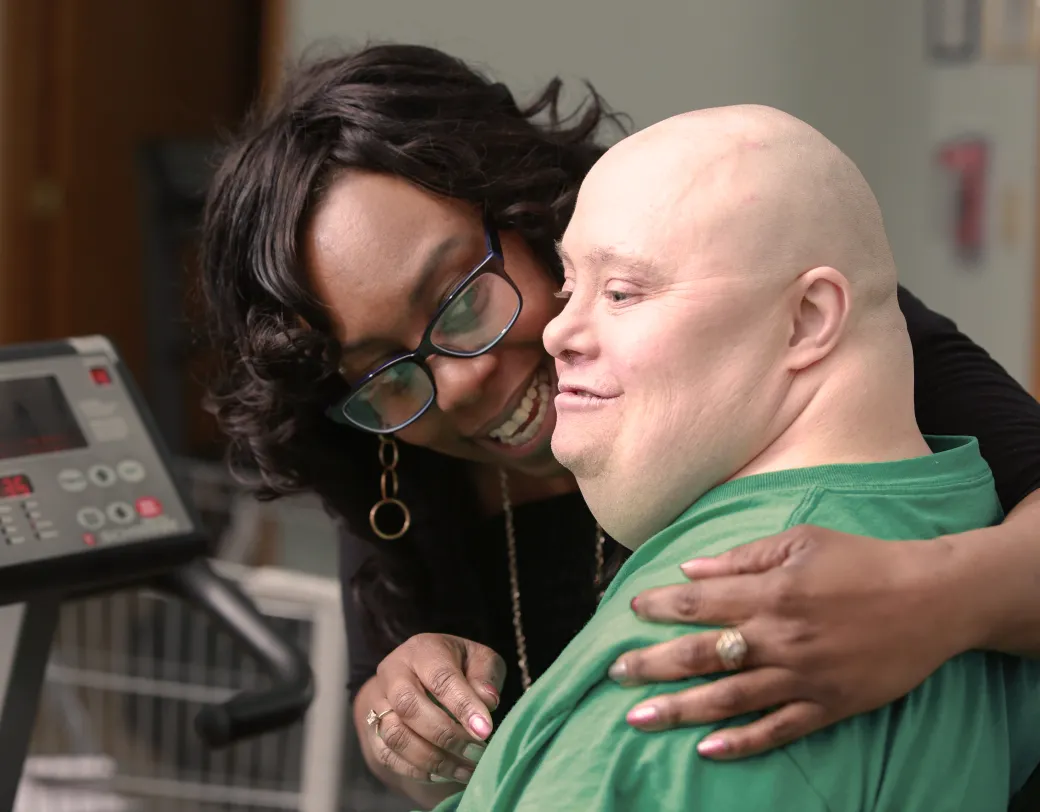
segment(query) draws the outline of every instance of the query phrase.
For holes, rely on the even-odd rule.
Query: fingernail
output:
[[[436,774],[432,774],[430,777],[430,781],[433,783],[456,783],[456,779],[443,776]]]
[[[456,781],[464,784],[468,783],[474,773],[471,769],[463,767],[458,767],[453,774]]]
[[[638,612],[637,603],[638,605],[638,596],[632,599],[630,603],[630,607],[633,612]]]
[[[718,738],[708,738],[701,741],[697,746],[697,750],[700,755],[709,757],[719,755],[725,752],[727,748],[725,740]]]
[[[470,743],[464,748],[463,755],[466,759],[474,763],[478,763],[485,750],[485,746],[473,743]]]
[[[703,573],[710,565],[711,559],[693,559],[680,565],[680,568],[685,575],[690,578],[694,578]]]
[[[625,681],[628,674],[628,669],[627,664],[623,661],[619,660],[614,662],[610,667],[608,671],[608,677],[613,680],[620,683]]]
[[[479,714],[473,714],[468,721],[470,729],[482,740],[487,738],[490,734],[492,729],[490,721]]]
[[[497,707],[500,703],[500,694],[493,684],[489,682],[484,682],[483,685],[484,690],[492,697],[494,703],[494,707]]]
[[[627,714],[626,719],[629,723],[638,726],[652,724],[659,720],[659,714],[657,708],[652,706],[645,706],[647,707],[636,708],[632,710]]]

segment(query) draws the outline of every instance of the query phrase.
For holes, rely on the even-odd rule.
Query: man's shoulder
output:
[[[1001,521],[1002,515],[993,477],[973,437],[930,437],[933,454],[889,462],[825,466],[777,472],[728,483],[695,504],[664,532],[654,552],[661,553],[669,544],[695,549],[697,555],[710,556],[798,524],[816,524],[845,532],[895,540],[930,537],[969,530]]]
[[[916,486],[912,488],[832,486],[818,488],[798,517],[798,524],[811,524],[851,534],[893,540],[927,539],[969,531],[999,523],[1003,517],[998,497],[991,478],[968,480],[957,482],[937,480],[934,487]]]
[[[972,530],[999,522],[1002,514],[991,470],[980,454],[978,444],[973,437],[927,437],[932,454],[908,459],[854,466],[852,476],[837,476],[820,484],[801,518],[804,523],[817,524],[845,532],[895,540],[933,537]]]
[[[590,812],[620,812],[633,809],[694,809],[709,804],[717,809],[773,808],[779,798],[781,808],[812,812],[823,812],[826,808],[801,768],[780,749],[755,759],[727,764],[713,763],[698,756],[697,743],[723,723],[684,727],[653,733],[642,732],[627,724],[624,713],[635,704],[665,691],[680,690],[711,681],[703,677],[668,684],[623,688],[604,677],[585,693],[567,718],[546,739],[520,780],[501,782],[512,791],[495,797],[501,805],[483,807],[521,810],[580,809]],[[751,716],[733,720],[729,723],[750,722]]]
[[[691,558],[717,556],[733,548],[760,538],[779,533],[798,522],[811,508],[817,493],[813,487],[790,487],[763,493],[740,495],[690,509],[636,550],[624,569],[619,573],[620,583],[632,578],[657,580],[661,578],[679,581],[682,577],[678,566]]]

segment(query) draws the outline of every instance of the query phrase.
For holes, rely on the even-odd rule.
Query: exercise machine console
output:
[[[277,633],[236,586],[217,576],[206,563],[208,540],[174,473],[171,461],[143,399],[112,343],[102,336],[92,336],[45,343],[0,348],[0,701],[0,735],[5,755],[0,771],[0,809],[13,809],[61,602],[142,583],[175,594],[201,608],[252,652],[273,679],[269,691],[239,694],[223,705],[206,707],[196,720],[196,730],[207,744],[216,747],[300,720],[313,697],[312,675],[306,657]]]

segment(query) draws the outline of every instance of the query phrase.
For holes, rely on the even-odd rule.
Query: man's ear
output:
[[[850,305],[850,286],[845,276],[832,267],[817,267],[802,274],[792,287],[792,329],[789,341],[788,364],[793,371],[800,371],[820,361],[829,355],[843,335],[846,327]]]

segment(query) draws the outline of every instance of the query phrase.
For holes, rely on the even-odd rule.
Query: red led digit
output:
[[[11,498],[29,495],[33,493],[31,483],[25,475],[20,474],[3,477],[0,477],[0,498]]]

